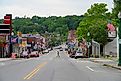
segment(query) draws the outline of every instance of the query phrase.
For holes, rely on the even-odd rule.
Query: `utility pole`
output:
[[[120,11],[118,15],[119,21],[119,61],[118,66],[121,66],[121,13]]]
[[[13,51],[13,48],[11,40],[12,34],[12,14],[6,14],[6,16],[10,16],[10,30],[9,41],[10,45],[9,43],[9,51],[10,57]]]
[[[87,43],[88,47],[87,51],[88,49],[88,59],[90,56],[90,50],[89,52],[90,48],[89,50],[90,44],[90,38],[89,40],[90,33],[88,32],[87,34],[88,38]]]
[[[8,57],[10,57],[12,53],[13,49],[12,48],[11,38],[12,28],[12,14],[6,14],[6,16],[4,16],[4,24],[9,24],[10,26],[9,30],[10,28],[9,35],[9,53]]]

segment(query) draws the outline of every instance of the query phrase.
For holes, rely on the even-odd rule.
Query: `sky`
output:
[[[43,17],[54,16],[59,16],[74,15],[83,15],[87,10],[88,9],[89,9],[92,4],[97,3],[105,3],[109,6],[106,7],[109,9],[110,12],[113,7],[113,0],[0,0],[0,19],[4,19],[2,18],[6,15],[4,14],[12,14],[13,16],[13,18],[18,17],[24,17],[26,14],[26,17],[31,17],[36,15],[37,16]]]

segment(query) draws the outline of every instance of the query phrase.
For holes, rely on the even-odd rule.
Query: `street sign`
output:
[[[4,22],[2,23],[7,24],[9,24],[10,26],[11,22],[11,16],[4,16]]]
[[[115,31],[108,31],[108,37],[111,38],[116,38],[117,32]]]
[[[92,45],[91,44],[90,42],[87,42],[87,46],[88,48]]]
[[[118,39],[118,43],[121,44],[121,39]]]

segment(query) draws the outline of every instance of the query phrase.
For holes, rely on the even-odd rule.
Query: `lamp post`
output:
[[[12,37],[14,34],[12,31],[10,34],[10,39],[9,43],[10,41],[9,52],[11,57],[11,55],[13,51],[13,47],[11,39],[12,41]]]
[[[90,35],[89,31],[87,34],[88,38]]]
[[[121,36],[121,13],[120,11],[118,15],[119,21],[119,34],[118,32],[119,36],[119,61],[118,66],[121,66],[121,42],[120,44]]]
[[[13,36],[14,34],[12,31],[11,35]]]
[[[88,48],[88,59],[90,57],[89,50],[90,44],[89,39],[90,33],[88,32],[87,34],[88,38],[87,42]]]

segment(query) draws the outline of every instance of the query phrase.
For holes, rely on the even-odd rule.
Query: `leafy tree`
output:
[[[117,18],[117,16],[119,12],[120,10],[121,12],[121,5],[120,7],[121,3],[121,0],[113,0],[114,2],[114,7],[112,11],[112,16],[113,18]]]
[[[24,17],[22,18],[18,17],[14,17],[16,18],[12,20],[12,24],[13,22],[12,26],[14,30],[15,33],[17,34],[18,31],[24,33],[24,34],[29,33],[34,34],[38,33],[44,36],[45,36],[44,33],[45,35],[47,31],[49,34],[53,34],[53,33],[55,34],[55,38],[56,38],[56,34],[60,34],[60,38],[59,40],[55,40],[53,37],[53,41],[56,42],[52,44],[54,44],[65,41],[67,40],[68,30],[72,29],[76,29],[78,27],[79,23],[82,18],[82,16],[71,15],[73,16],[58,17],[54,16],[46,17],[33,16],[32,18]],[[0,19],[0,22],[3,23],[3,19]]]
[[[83,16],[82,15],[80,16],[73,15],[73,17],[69,16],[64,17],[66,18],[66,22],[69,30],[74,29],[75,30],[78,26],[80,21]]]
[[[102,3],[98,4],[100,3],[96,3],[93,5],[91,5],[91,8],[87,10],[87,13],[85,13],[84,17],[80,23],[79,22],[79,27],[77,29],[77,33],[79,41],[82,37],[87,39],[90,38],[88,39],[93,39],[98,42],[102,45],[104,45],[108,42],[107,37],[107,33],[106,29],[107,21],[109,18],[108,19],[107,13],[108,9],[106,8],[107,4]],[[87,36],[87,33],[90,32],[90,37]],[[108,13],[109,16],[111,14],[109,13]]]

